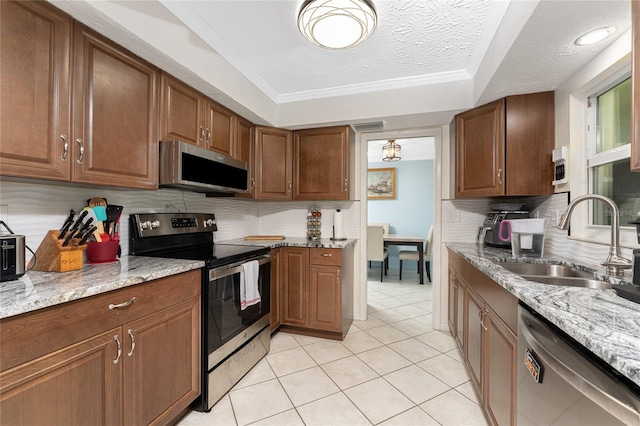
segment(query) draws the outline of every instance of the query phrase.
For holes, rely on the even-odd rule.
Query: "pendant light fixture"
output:
[[[383,160],[388,162],[401,160],[401,146],[394,141],[396,140],[389,140],[382,148]]]
[[[346,49],[355,46],[368,38],[376,27],[377,17],[373,3],[369,0],[306,0],[301,7],[298,17],[298,28],[305,37],[313,43],[321,47],[331,49]]]

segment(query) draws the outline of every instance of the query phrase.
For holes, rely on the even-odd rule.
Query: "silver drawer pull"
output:
[[[324,257],[330,257],[333,255],[330,253],[322,253],[321,256]]]
[[[115,335],[114,338],[117,344],[117,355],[115,359],[113,361],[114,365],[118,363],[121,356],[122,350],[122,348],[120,340],[119,335]]]
[[[77,138],[76,141],[78,144],[80,148],[79,149],[79,155],[75,162],[78,164],[82,164],[84,158],[84,154],[85,150],[84,147],[84,143],[82,139],[81,138]]]
[[[111,310],[119,308],[125,308],[129,306],[135,302],[137,300],[136,297],[133,297],[128,301],[117,304],[111,304],[108,306],[109,310]]]
[[[61,157],[60,158],[61,161],[66,161],[69,149],[69,144],[67,140],[67,135],[65,134],[61,134],[60,137],[62,139],[63,143],[63,153]]]
[[[130,357],[131,355],[132,357],[135,347],[135,340],[132,329],[128,329],[127,333],[128,333],[131,339],[131,348],[127,355]]]

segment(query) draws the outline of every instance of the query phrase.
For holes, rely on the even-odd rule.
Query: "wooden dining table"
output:
[[[425,239],[421,237],[407,236],[396,234],[384,234],[383,237],[384,246],[386,247],[394,245],[399,246],[415,246],[418,251],[419,259],[418,263],[419,283],[424,285],[424,245]]]

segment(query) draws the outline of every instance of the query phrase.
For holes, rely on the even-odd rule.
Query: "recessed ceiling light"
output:
[[[610,26],[612,27],[605,27],[594,30],[584,34],[577,39],[576,38],[575,44],[579,46],[584,46],[594,44],[606,38],[615,32],[617,28]]]

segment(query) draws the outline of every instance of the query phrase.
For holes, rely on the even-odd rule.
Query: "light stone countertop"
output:
[[[120,260],[111,263],[99,264],[85,264],[81,270],[71,271],[62,273],[50,272],[29,271],[19,279],[0,283],[0,319],[103,293],[204,267],[203,261],[169,259],[134,256],[123,256]]]
[[[636,384],[640,386],[640,305],[616,295],[615,290],[611,289],[602,290],[548,285],[531,282],[494,264],[499,261],[517,261],[512,256],[510,250],[495,249],[475,244],[449,243],[447,246],[510,292],[523,302]],[[527,259],[526,262],[561,264],[593,272],[600,279],[614,283],[631,284],[631,276],[629,272],[621,279],[605,276],[605,269],[601,266],[564,258],[550,257],[542,259]]]
[[[221,241],[216,241],[216,244],[225,244],[248,245],[274,248],[281,247],[299,247],[322,248],[334,248],[341,249],[356,243],[357,239],[348,239],[340,241],[334,241],[329,238],[323,238],[319,240],[308,240],[304,237],[287,237],[283,240],[251,240],[237,239]]]

